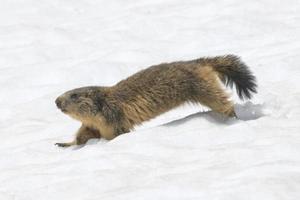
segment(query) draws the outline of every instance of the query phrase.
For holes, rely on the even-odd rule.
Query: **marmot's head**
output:
[[[86,118],[88,117],[92,117],[98,114],[101,114],[100,111],[101,110],[104,98],[103,88],[99,87],[81,87],[83,88],[79,88],[68,91],[63,94],[57,98],[55,102],[57,106],[61,111],[70,116],[81,121]]]
[[[55,102],[58,108],[63,112],[71,117],[83,122],[84,121],[95,117],[95,116],[99,117],[103,117],[108,123],[115,123],[120,121],[123,115],[121,110],[119,106],[117,106],[116,102],[109,97],[108,93],[108,89],[105,87],[99,87],[92,86],[88,87],[84,87],[71,90],[66,92],[57,98]]]

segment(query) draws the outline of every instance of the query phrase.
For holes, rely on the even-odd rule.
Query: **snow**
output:
[[[174,0],[139,0],[113,0],[109,1],[79,0],[1,0],[0,13],[0,175],[0,200],[27,200],[70,199],[74,200],[123,199],[151,200],[156,199],[175,199],[270,200],[300,200],[300,67],[300,4],[298,0],[283,1],[277,0],[244,1],[232,0],[224,1],[192,0],[188,1]],[[91,140],[86,146],[64,149],[54,146],[55,142],[70,141],[80,124],[60,112],[55,106],[54,101],[56,97],[67,90],[86,85],[111,85],[145,67],[163,62],[194,59],[203,56],[239,54],[258,78],[259,92],[250,102],[240,102],[232,91],[239,119],[226,119],[200,106],[185,105],[144,124],[131,133],[122,135],[111,141]]]

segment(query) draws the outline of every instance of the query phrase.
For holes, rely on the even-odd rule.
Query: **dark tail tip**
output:
[[[253,93],[257,93],[257,89],[256,78],[249,69],[247,65],[237,56],[233,55],[226,55],[228,56],[224,56],[224,60],[226,60],[230,62],[230,67],[226,67],[224,73],[226,76],[226,85],[228,85],[233,88],[233,84],[235,84],[237,93],[240,99],[244,100],[245,99],[251,99]]]
[[[219,76],[221,80],[226,86],[230,86],[231,88],[235,85],[237,93],[240,99],[244,100],[245,99],[249,99],[251,98],[253,93],[257,93],[257,89],[256,79],[255,77],[249,69],[248,67],[238,56],[230,54],[231,55],[220,56],[209,58],[203,58],[198,60],[198,62],[202,63],[204,65],[211,65],[219,74]]]

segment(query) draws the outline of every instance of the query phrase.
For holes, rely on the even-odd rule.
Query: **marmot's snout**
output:
[[[62,112],[66,112],[66,108],[64,107],[66,107],[64,102],[62,98],[60,97],[58,97],[55,101],[56,105]]]
[[[57,107],[60,109],[62,108],[61,105],[62,107],[62,102],[60,98],[57,98],[55,101]]]

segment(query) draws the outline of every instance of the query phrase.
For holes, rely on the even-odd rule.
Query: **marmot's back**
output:
[[[195,63],[187,62],[176,62],[174,63],[165,63],[158,65],[152,66],[139,72],[120,82],[115,86],[116,90],[116,94],[120,94],[120,96],[126,97],[122,100],[127,100],[132,101],[136,97],[141,96],[156,103],[158,100],[160,104],[164,103],[169,105],[173,101],[183,101],[192,98],[193,94],[197,91],[197,85],[199,85],[199,76],[193,71],[200,65]]]

